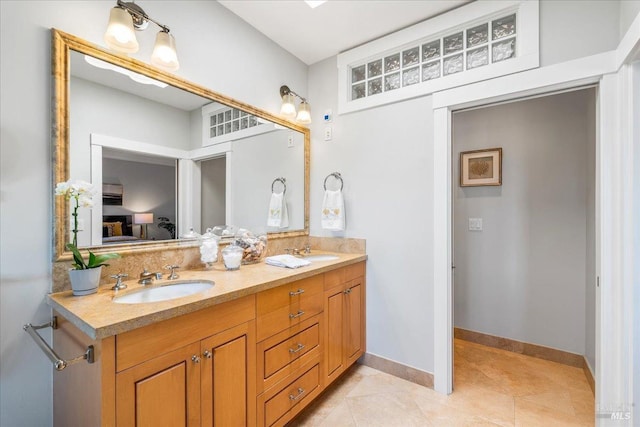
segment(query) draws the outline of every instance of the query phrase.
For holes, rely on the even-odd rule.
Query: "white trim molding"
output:
[[[498,0],[473,2],[436,17],[427,20],[340,54],[337,59],[339,80],[338,85],[338,113],[343,114],[429,94],[440,91],[534,68],[539,67],[539,0]],[[512,12],[516,13],[516,56],[513,58],[415,84],[351,101],[351,68],[406,48],[440,37],[501,17]]]

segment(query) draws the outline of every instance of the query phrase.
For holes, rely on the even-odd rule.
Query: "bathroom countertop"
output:
[[[367,260],[367,254],[324,252],[322,254],[336,255],[339,259],[328,261],[314,261],[311,265],[295,269],[291,269],[272,266],[262,262],[250,265],[243,265],[238,271],[226,271],[220,261],[210,270],[192,270],[178,271],[179,280],[211,280],[216,283],[211,289],[192,295],[171,300],[150,303],[130,304],[113,303],[113,298],[145,288],[137,283],[137,279],[126,281],[127,289],[119,291],[110,290],[113,284],[101,285],[97,293],[85,296],[73,296],[71,291],[48,294],[46,298],[47,304],[90,337],[94,339],[101,339],[218,304],[229,301],[332,270]],[[171,280],[163,279],[145,287],[153,287],[171,283]]]

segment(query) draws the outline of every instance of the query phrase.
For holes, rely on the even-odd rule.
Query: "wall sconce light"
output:
[[[134,216],[134,224],[141,224],[141,236],[140,234],[141,239],[145,239],[148,237],[147,230],[147,224],[151,224],[154,222],[153,217],[153,213],[135,213]]]
[[[282,99],[281,114],[290,119],[296,119],[299,123],[306,124],[312,123],[311,122],[310,106],[307,100],[293,91],[288,86],[284,85],[280,87],[280,94]],[[296,111],[295,101],[295,97],[298,97],[301,101],[298,109]]]
[[[104,38],[105,42],[109,48],[122,53],[134,53],[139,50],[139,46],[134,30],[142,31],[148,27],[149,21],[154,23],[161,29],[157,36],[151,58],[152,64],[170,71],[176,71],[179,67],[174,36],[168,33],[170,31],[168,27],[159,23],[148,16],[141,7],[132,2],[125,2],[121,0],[117,0],[117,5],[111,11],[108,26]]]

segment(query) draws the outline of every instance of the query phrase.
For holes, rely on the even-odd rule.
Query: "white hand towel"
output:
[[[269,211],[267,223],[268,227],[284,228],[288,228],[288,213],[286,201],[284,197],[284,193],[272,193],[269,206]]]
[[[322,207],[321,225],[323,229],[335,231],[341,231],[345,229],[345,216],[344,201],[342,191],[338,190],[326,190],[324,196]]]
[[[265,258],[265,262],[270,265],[287,268],[297,268],[309,265],[311,264],[311,262],[291,255],[278,255],[276,256],[272,256]]]

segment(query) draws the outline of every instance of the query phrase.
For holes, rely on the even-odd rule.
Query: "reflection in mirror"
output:
[[[199,87],[179,81],[154,69],[147,70],[141,63],[108,54],[85,42],[54,30],[54,37],[58,35],[75,45],[69,52],[68,109],[57,107],[56,124],[69,120],[67,174],[63,164],[57,164],[56,179],[80,179],[92,182],[98,191],[92,210],[80,210],[79,247],[110,245],[146,245],[178,238],[192,227],[198,234],[215,225],[231,224],[259,232],[267,231],[276,236],[308,234],[308,131],[249,106],[241,104]],[[286,201],[289,217],[287,227],[267,227],[273,180],[284,176],[287,181]],[[66,222],[56,224],[56,247],[59,257],[70,232],[68,207],[62,206]],[[64,152],[65,136],[57,134],[57,159]],[[166,84],[160,79],[189,89],[207,97]],[[60,68],[61,53],[57,48],[56,66]],[[125,68],[103,61],[99,58],[119,63]],[[60,86],[55,96],[60,99]]]

